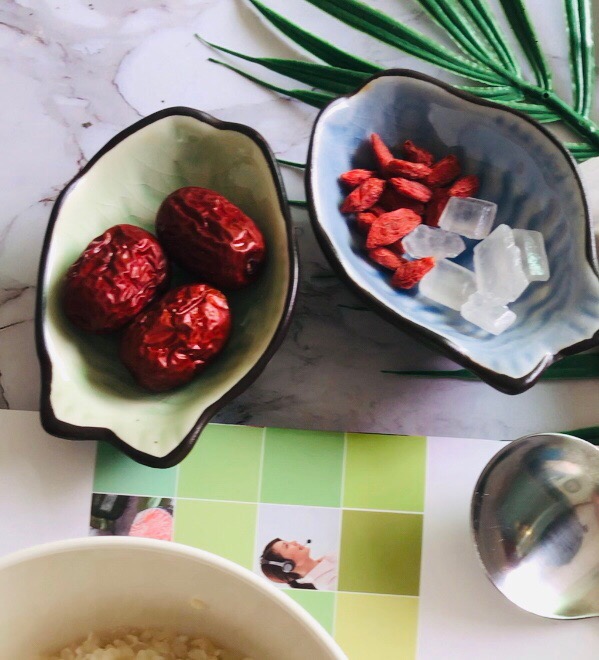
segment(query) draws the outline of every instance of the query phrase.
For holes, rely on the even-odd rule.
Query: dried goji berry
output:
[[[396,210],[401,207],[401,200],[406,198],[400,195],[395,191],[393,187],[389,184],[385,189],[378,201],[377,205],[384,209],[385,212]]]
[[[440,160],[432,166],[432,171],[425,180],[426,185],[437,187],[446,185],[450,183],[459,176],[461,170],[458,159],[453,155],[449,155]]]
[[[374,133],[370,137],[371,144],[377,161],[382,172],[389,162],[393,159],[393,155],[378,134]]]
[[[408,209],[398,209],[398,210],[386,213],[376,218],[371,227],[367,237],[366,246],[367,249],[390,245],[405,236],[421,223],[421,218],[415,213]]]
[[[403,255],[405,252],[405,248],[404,250],[402,239],[400,239],[385,247],[388,249],[392,251],[396,254],[399,255]]]
[[[479,189],[479,178],[475,175],[470,175],[458,179],[449,189],[449,196],[466,197],[471,197],[475,196]]]
[[[370,212],[359,212],[356,216],[356,224],[357,230],[361,233],[366,235],[369,231],[371,226],[377,217],[374,213]]]
[[[434,161],[434,157],[432,153],[416,145],[410,140],[406,140],[403,144],[403,151],[407,159],[414,162],[423,164],[430,167]]]
[[[407,208],[413,211],[419,215],[423,215],[425,211],[425,206],[423,203],[411,198],[402,195],[395,190],[391,184],[389,184],[381,196],[378,203],[382,207],[388,212],[402,208]]]
[[[387,211],[380,205],[380,197],[379,199],[379,203],[376,204],[369,209],[369,211],[377,216],[381,215]]]
[[[380,265],[391,270],[396,270],[404,260],[401,256],[389,249],[384,247],[380,247],[368,250],[368,257]]]
[[[422,164],[394,158],[395,159],[390,160],[385,168],[385,174],[388,176],[402,176],[411,179],[424,179],[432,172],[431,168],[426,165]]]
[[[409,198],[399,194],[400,199],[399,201],[400,205],[399,208],[406,208],[411,210],[421,216],[425,213],[425,204],[414,199]]]
[[[432,195],[432,191],[425,184],[399,177],[394,178],[388,179],[398,193],[421,202],[428,202]]]
[[[339,178],[340,182],[353,189],[367,180],[375,176],[375,172],[371,170],[361,169],[355,169],[342,173]]]
[[[416,285],[435,265],[435,259],[432,257],[425,257],[420,259],[409,261],[404,260],[395,271],[392,277],[391,282],[392,286],[403,289],[409,289]]]
[[[341,207],[342,213],[349,213],[363,211],[367,210],[377,202],[383,191],[385,186],[385,181],[377,178],[370,178],[353,190],[344,201]]]
[[[449,197],[448,188],[438,188],[433,191],[433,196],[427,205],[424,218],[425,222],[428,226],[434,227],[438,226],[438,223],[440,216],[444,209],[448,201]]]

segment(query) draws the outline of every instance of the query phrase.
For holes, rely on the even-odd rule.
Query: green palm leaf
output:
[[[441,0],[416,0],[439,26],[443,28],[464,53],[478,60],[482,59],[493,64],[493,53],[485,47],[485,43],[475,29],[473,24],[454,1]]]
[[[594,427],[589,427],[566,431],[563,433],[566,433],[587,441],[594,445],[599,445],[599,426],[592,426]]]
[[[316,108],[322,108],[330,101],[335,98],[335,95],[307,90],[296,89],[288,90],[259,79],[240,69],[224,62],[208,57],[208,61],[221,65],[266,88],[271,90],[301,101]]]
[[[538,104],[504,100],[502,104],[525,113],[540,123],[551,123],[559,120],[560,116],[555,113],[548,110],[545,106]]]
[[[305,169],[306,165],[305,163],[296,162],[278,158],[277,161],[280,164],[290,167],[298,169]]]
[[[559,97],[551,88],[551,73],[523,0],[499,0],[512,29],[535,74],[536,84],[524,79],[517,61],[486,0],[417,0],[427,13],[456,43],[461,52],[453,51],[432,39],[358,0],[304,0],[351,27],[398,49],[463,77],[484,84],[476,86],[461,86],[463,90],[519,110],[541,122],[562,121],[579,135],[580,142],[565,144],[579,162],[599,155],[599,127],[588,118],[594,87],[594,63],[591,18],[591,0],[564,0],[569,27],[574,107]],[[267,88],[320,108],[337,95],[353,90],[370,74],[383,69],[378,65],[367,61],[343,50],[295,24],[266,6],[259,0],[247,0],[264,19],[299,46],[319,59],[318,63],[289,59],[252,57],[218,45],[214,47],[309,85],[315,90],[286,89],[260,79],[231,65],[219,62]]]
[[[310,3],[346,24],[417,57],[465,77],[478,81],[493,84],[500,84],[505,81],[501,76],[472,60],[455,53],[379,11],[375,10],[356,0],[306,0]]]
[[[599,149],[593,147],[587,144],[583,143],[565,143],[565,145],[577,161],[582,162],[591,158],[599,156]]]
[[[371,75],[370,74],[327,65],[288,59],[274,58],[263,58],[250,56],[209,42],[196,35],[199,40],[215,49],[232,55],[250,62],[257,63],[274,72],[285,75],[293,79],[328,92],[342,94],[352,91]]]
[[[572,85],[575,110],[588,118],[591,109],[595,78],[595,67],[592,26],[591,4],[589,0],[564,0],[565,4],[570,46],[570,59],[572,79]]]
[[[550,70],[542,50],[537,36],[523,0],[500,0],[506,16],[518,41],[532,68],[539,85],[545,89],[551,89],[552,86]]]
[[[372,74],[384,68],[352,55],[338,48],[326,41],[303,29],[266,6],[257,0],[248,0],[268,21],[298,45],[321,60],[333,66],[365,72]]]
[[[558,380],[599,378],[599,355],[587,354],[585,355],[577,355],[566,358],[549,367],[540,377],[544,380]],[[381,372],[398,375],[467,380],[479,380],[478,376],[466,369],[457,369],[455,370],[384,370]]]
[[[498,101],[519,101],[523,99],[523,95],[522,92],[510,86],[493,86],[489,87],[485,86],[460,86],[457,88],[483,98]]]
[[[519,76],[521,72],[515,57],[501,32],[498,24],[485,1],[486,0],[458,0],[459,3],[475,25],[485,37],[495,53],[499,62],[504,66],[515,74]]]

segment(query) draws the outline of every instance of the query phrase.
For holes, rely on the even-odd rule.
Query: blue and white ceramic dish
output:
[[[599,275],[585,195],[575,163],[561,143],[551,133],[525,115],[459,91],[422,74],[407,70],[391,70],[375,75],[354,93],[334,100],[321,111],[314,125],[309,151],[306,187],[312,224],[321,245],[334,267],[374,309],[409,333],[432,345],[497,389],[512,394],[523,392],[534,384],[544,370],[556,360],[599,344]],[[374,167],[368,139],[376,131],[393,149],[409,138],[441,157],[450,153],[458,157],[466,174],[477,174],[482,182],[478,197],[498,203],[497,224],[542,231],[552,272],[548,283],[533,282],[512,308],[518,315],[515,325],[499,336],[491,335],[464,320],[459,313],[428,300],[417,291],[396,291],[388,284],[389,276],[364,258],[362,251],[363,238],[355,234],[339,207],[346,193],[338,183],[339,174],[355,167]],[[457,262],[471,268],[472,250],[468,250]]]

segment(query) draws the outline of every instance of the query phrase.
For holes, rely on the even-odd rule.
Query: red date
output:
[[[62,304],[65,315],[74,325],[83,330],[98,333],[104,333],[116,330],[124,326],[155,298],[168,284],[169,267],[164,252],[154,236],[141,228],[125,223],[110,228],[91,242],[79,258],[68,270],[62,293]]]
[[[266,255],[264,238],[254,222],[240,209],[217,192],[199,187],[184,187],[170,194],[160,206],[156,220],[157,234],[168,255],[182,267],[203,280],[223,289],[238,289],[255,281]]]
[[[126,330],[121,341],[120,354],[122,361],[142,387],[154,392],[162,392],[187,383],[211,361],[215,358],[225,345],[231,331],[231,317],[227,299],[223,293],[206,284],[192,284],[173,289],[136,318]]]

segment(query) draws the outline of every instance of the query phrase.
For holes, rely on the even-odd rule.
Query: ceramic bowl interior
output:
[[[313,131],[306,184],[312,223],[322,246],[334,266],[375,309],[407,331],[429,343],[500,390],[510,393],[521,392],[531,386],[546,367],[561,356],[587,348],[599,342],[599,280],[585,195],[574,163],[564,148],[549,132],[523,115],[459,92],[422,74],[403,70],[392,70],[374,77],[351,96],[338,98],[321,111]],[[548,282],[531,284],[520,299],[511,306],[518,318],[513,327],[496,337],[465,321],[458,312],[430,301],[415,290],[407,292],[393,290],[389,284],[389,276],[364,258],[362,250],[363,238],[356,234],[339,208],[346,192],[341,188],[337,177],[348,169],[375,166],[367,138],[375,131],[394,149],[409,138],[438,155],[455,154],[463,165],[463,173],[479,175],[482,184],[478,197],[498,203],[497,223],[543,232],[552,274]],[[455,261],[471,268],[473,250],[469,249]],[[498,277],[509,277],[509,273],[498,273]]]
[[[104,439],[113,442],[139,461],[162,468],[180,461],[187,454],[200,431],[214,412],[258,375],[282,339],[290,315],[297,285],[297,260],[286,200],[276,163],[262,138],[248,127],[220,122],[193,110],[173,108],[144,119],[112,140],[65,189],[55,206],[46,238],[41,268],[37,316],[38,346],[43,371],[42,420],[47,431],[64,437]],[[155,394],[140,389],[118,358],[118,339],[82,333],[68,322],[60,308],[61,283],[68,268],[92,239],[117,223],[130,223],[154,232],[154,217],[161,202],[170,192],[192,184],[219,191],[253,218],[265,236],[269,258],[259,280],[245,289],[229,294],[233,323],[231,337],[223,352],[202,374],[187,385],[167,393]]]
[[[102,632],[124,627],[159,628],[196,636],[206,635],[217,644],[235,653],[235,658],[254,658],[264,660],[344,660],[345,656],[327,632],[299,605],[264,579],[229,561],[203,551],[173,543],[127,537],[98,537],[57,542],[26,550],[0,560],[0,656],[5,660],[34,660],[85,638],[92,631]]]

